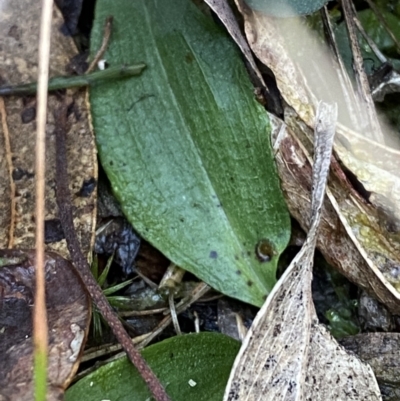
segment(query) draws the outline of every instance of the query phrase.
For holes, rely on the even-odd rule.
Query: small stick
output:
[[[354,21],[356,25],[357,28],[367,42],[369,46],[381,63],[387,63],[387,59],[379,49],[378,47],[372,39],[366,32],[358,19],[355,19]]]
[[[35,289],[33,315],[34,372],[34,400],[39,401],[46,400],[48,371],[48,328],[45,287],[45,260],[44,237],[45,203],[45,175],[46,153],[46,131],[47,103],[48,93],[47,89],[49,70],[51,29],[53,4],[53,0],[43,0],[41,6],[39,45],[37,109],[37,125],[35,151],[35,221],[36,225],[35,234],[35,247],[36,251],[35,260]]]
[[[354,90],[354,88],[339,51],[335,37],[334,30],[331,23],[328,11],[325,5],[321,10],[321,14],[326,40],[332,51],[337,68],[336,69],[340,84],[342,88],[342,91],[353,127],[357,129],[362,126],[362,119],[363,113],[360,107],[360,103]]]
[[[105,70],[97,71],[86,75],[72,76],[66,76],[54,77],[48,81],[48,91],[77,87],[90,86],[106,80],[125,78],[133,76],[140,75],[143,70],[146,66],[144,63],[139,63],[134,65],[111,67]],[[35,94],[37,90],[37,82],[31,83],[12,86],[11,85],[0,87],[0,96],[7,96],[16,95],[21,96]]]
[[[106,19],[104,28],[104,32],[102,44],[96,55],[86,71],[86,75],[87,74],[93,71],[102,57],[106,50],[111,36],[113,17],[109,15]]]
[[[4,138],[4,145],[9,175],[10,185],[10,195],[11,199],[10,212],[10,223],[8,241],[8,248],[12,249],[14,245],[14,235],[16,220],[16,186],[12,174],[14,169],[13,164],[11,146],[10,138],[7,121],[7,116],[4,101],[2,97],[0,97],[0,110],[2,126]]]
[[[168,295],[168,299],[170,310],[170,314],[172,319],[173,325],[177,335],[182,335],[182,334],[178,320],[174,302],[174,295],[172,292]]]
[[[342,0],[342,5],[350,44],[353,56],[353,68],[356,79],[359,99],[365,109],[364,117],[367,123],[364,129],[367,136],[379,143],[385,144],[384,137],[378,119],[367,76],[363,67],[363,60],[356,32],[356,28],[354,20],[357,18],[353,3],[349,0]]]
[[[171,401],[165,390],[140,353],[135,347],[117,315],[108,302],[100,287],[91,273],[89,265],[81,250],[80,246],[73,223],[71,199],[68,183],[67,161],[66,152],[67,110],[64,104],[57,114],[56,119],[59,122],[56,130],[56,177],[57,187],[56,194],[59,211],[59,215],[72,261],[76,267],[91,297],[97,306],[99,310],[108,323],[113,333],[125,351],[132,363],[138,370],[154,397],[158,401]]]

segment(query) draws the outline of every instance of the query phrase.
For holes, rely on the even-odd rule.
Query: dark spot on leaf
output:
[[[234,255],[235,260],[239,260],[239,256],[238,255]]]
[[[250,280],[248,280],[247,283],[247,285],[251,287],[254,283]]]
[[[215,251],[211,251],[209,257],[213,259],[217,259],[218,257],[218,253]]]
[[[263,263],[265,262],[269,262],[272,258],[274,256],[275,252],[274,246],[270,243],[270,241],[266,239],[262,239],[257,243],[255,251],[257,259],[261,262]]]
[[[115,162],[111,161],[108,163],[112,166],[115,164],[113,163]]]
[[[92,194],[96,187],[97,183],[94,177],[92,177],[84,181],[81,188],[77,194],[80,197],[88,197]]]
[[[185,57],[185,61],[188,63],[192,63],[194,61],[194,57],[192,53],[186,53]]]
[[[296,382],[292,380],[289,382],[289,386],[288,389],[289,393],[293,393],[293,392],[296,388]]]
[[[243,274],[242,273],[240,270],[236,270],[236,274],[239,275]]]
[[[145,94],[141,96],[131,104],[131,106],[125,111],[131,111],[135,105],[149,98],[155,97],[155,95],[153,94]]]
[[[21,114],[21,120],[23,124],[25,124],[29,123],[34,120],[35,120],[36,116],[36,108],[34,107],[28,107],[23,110]]]
[[[277,323],[279,324],[276,324],[273,331],[273,335],[274,337],[278,336],[281,332],[281,324]]]
[[[275,357],[272,355],[270,355],[267,359],[265,364],[264,367],[265,370],[268,370],[276,366],[277,362]]]

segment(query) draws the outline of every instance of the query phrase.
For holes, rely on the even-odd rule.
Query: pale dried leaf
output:
[[[354,400],[361,401],[373,401],[382,399],[376,379],[370,366],[360,361],[357,356],[346,351],[343,347],[339,345],[326,328],[314,322],[311,331],[309,358],[307,364],[307,373],[304,385],[303,399],[307,401],[325,401],[329,400],[342,401]]]
[[[225,392],[224,401],[238,400],[243,401],[259,400],[261,395],[268,396],[268,399],[283,400],[286,392],[295,396],[298,391],[300,383],[304,381],[304,364],[307,357],[310,329],[312,301],[310,289],[312,274],[312,263],[313,251],[310,252],[309,248],[303,247],[276,285],[257,315],[248,333],[236,358]],[[304,263],[306,258],[309,263]]]
[[[325,329],[318,325],[316,314],[312,301],[311,288],[313,256],[329,167],[337,112],[334,108],[321,105],[317,112],[315,165],[313,176],[312,223],[306,242],[287,270],[282,276],[258,314],[248,334],[236,359],[225,393],[224,401],[232,400],[249,401],[265,399],[278,400],[328,400],[381,400],[379,390],[371,369],[341,348]]]

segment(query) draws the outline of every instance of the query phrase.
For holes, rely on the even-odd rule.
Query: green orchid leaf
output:
[[[141,77],[105,83],[90,89],[92,115],[100,159],[125,214],[138,232],[177,265],[191,272],[224,294],[260,306],[274,285],[277,262],[288,241],[290,233],[290,220],[280,187],[270,143],[270,127],[265,111],[254,99],[252,87],[238,51],[224,32],[187,0],[98,0],[91,44],[93,54],[100,47],[105,17],[114,16],[112,39],[105,57],[110,66],[142,61],[147,65]]]
[[[222,400],[224,392],[234,360],[240,348],[240,343],[225,335],[214,333],[198,333],[171,338],[146,348],[142,353],[144,357],[154,372],[163,384],[172,400],[177,401],[218,401]],[[66,391],[66,401],[97,401],[102,400],[135,401],[145,401],[151,399],[150,392],[135,368],[125,357],[104,366],[82,379]]]

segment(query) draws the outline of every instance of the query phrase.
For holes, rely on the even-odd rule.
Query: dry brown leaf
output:
[[[400,393],[399,387],[400,385],[400,378],[399,374],[400,366],[400,333],[377,333],[364,333],[342,339],[340,343],[348,349],[358,355],[361,360],[371,365],[378,382],[382,386],[388,385],[394,389],[397,394],[397,399],[399,399]]]
[[[366,190],[371,193],[368,199],[375,207],[379,215],[378,224],[382,226],[383,233],[397,253],[400,251],[399,237],[400,227],[400,151],[388,147],[365,138],[341,125],[338,126],[338,135],[342,140],[335,143],[335,150],[343,164],[356,176]]]
[[[2,183],[0,191],[0,248],[34,248],[34,163],[36,99],[32,97],[14,97],[4,99],[5,107],[0,103],[0,113],[2,121],[0,125],[0,179]],[[70,110],[69,121],[72,125],[68,138],[68,153],[71,190],[74,195],[75,216],[75,224],[84,252],[89,252],[94,237],[97,166],[94,138],[89,126],[89,113],[85,98],[85,90],[68,92]],[[0,84],[18,84],[37,80],[37,53],[40,17],[40,2],[22,1],[3,1],[0,11]],[[49,96],[47,133],[46,184],[46,235],[49,249],[56,250],[65,256],[67,252],[58,221],[55,197],[55,164],[54,131],[57,123],[52,113],[59,105],[58,96],[54,94]],[[59,11],[55,9],[53,15],[50,69],[50,75],[65,75],[66,65],[77,52],[71,37],[65,37],[60,31],[63,21]]]
[[[335,161],[332,167],[332,172],[329,184],[330,191],[329,198],[324,204],[323,213],[317,243],[318,247],[329,263],[336,267],[340,272],[371,294],[388,307],[392,313],[400,314],[400,295],[388,282],[380,271],[368,257],[362,247],[357,247],[358,242],[346,220],[340,212],[340,206],[349,210],[355,203],[360,205],[363,201],[349,184]],[[310,156],[302,142],[298,139],[297,134],[300,135],[299,126],[295,126],[296,134],[288,127],[282,126],[283,122],[274,116],[270,115],[275,132],[272,137],[280,136],[279,141],[275,141],[277,167],[281,179],[281,183],[290,212],[299,222],[304,230],[308,231],[310,215],[309,208],[311,196],[311,174],[312,168],[309,162]],[[369,212],[372,217],[374,209],[370,206]],[[361,213],[358,208],[356,213]],[[335,202],[333,207],[331,201]]]
[[[371,194],[369,200],[372,204],[365,202],[351,187],[338,164],[335,165],[336,179],[330,186],[332,191],[330,197],[334,209],[327,207],[329,225],[323,222],[318,245],[325,257],[347,277],[383,302],[395,313],[400,311],[399,295],[393,287],[400,289],[400,254],[399,250],[400,216],[400,196],[399,159],[400,153],[363,137],[346,128],[343,124],[337,124],[338,139],[335,144],[335,150],[346,167],[356,175],[359,180]],[[326,53],[325,49],[319,50],[320,44],[311,50],[305,49],[303,44],[291,43],[292,53],[277,26],[276,20],[251,10],[239,1],[240,9],[245,19],[245,27],[250,46],[263,63],[267,65],[275,74],[278,86],[286,102],[294,109],[296,113],[285,113],[285,121],[295,134],[299,142],[293,145],[290,134],[278,145],[280,149],[277,156],[279,171],[291,213],[300,223],[304,229],[308,229],[308,205],[310,182],[302,166],[295,166],[299,156],[294,154],[310,148],[312,141],[312,131],[307,127],[313,127],[312,112],[315,102],[313,97],[326,96],[316,90],[323,80],[330,82],[326,91],[336,99],[343,99],[336,90],[342,86],[333,66],[333,62],[329,56],[316,56],[319,61],[326,59],[323,65],[318,66],[323,75],[311,89],[307,86],[315,77],[308,74],[305,80],[304,75],[307,71],[306,61],[297,55],[306,51],[307,68],[314,58],[309,56],[312,51]],[[305,27],[299,22],[295,31],[301,39],[309,34],[299,31]],[[341,118],[346,122],[351,122],[346,109],[341,107]],[[307,46],[313,41],[307,40]],[[290,20],[292,25],[297,22]],[[282,22],[279,27],[285,26]],[[301,62],[303,68],[299,69]]]
[[[32,308],[34,300],[35,267],[34,269],[35,251],[27,251],[8,250],[0,252],[0,353],[1,357],[0,372],[0,400],[15,401],[32,401],[33,387],[33,369]],[[48,379],[49,383],[47,401],[59,400],[75,373],[79,365],[79,359],[88,333],[91,313],[91,301],[81,280],[71,263],[54,253],[48,252],[46,256],[46,286],[47,310],[49,329]]]
[[[293,107],[302,119],[304,121],[311,126],[314,122],[316,101],[312,94],[307,88],[303,78],[287,50],[284,42],[275,25],[275,19],[259,12],[254,11],[247,6],[242,0],[236,0],[237,5],[244,18],[245,29],[245,33],[250,46],[255,54],[265,65],[269,67],[274,74],[280,93],[287,103]]]
[[[225,392],[224,401],[236,400],[249,401],[264,399],[275,400],[381,400],[380,392],[371,368],[360,361],[353,355],[349,355],[335,340],[326,329],[319,325],[313,304],[311,287],[313,258],[317,237],[317,231],[322,213],[325,188],[329,169],[337,111],[333,107],[321,104],[317,111],[315,158],[313,173],[313,196],[311,206],[311,226],[305,244],[280,279],[256,317],[237,357]],[[299,169],[302,164],[297,161]]]

